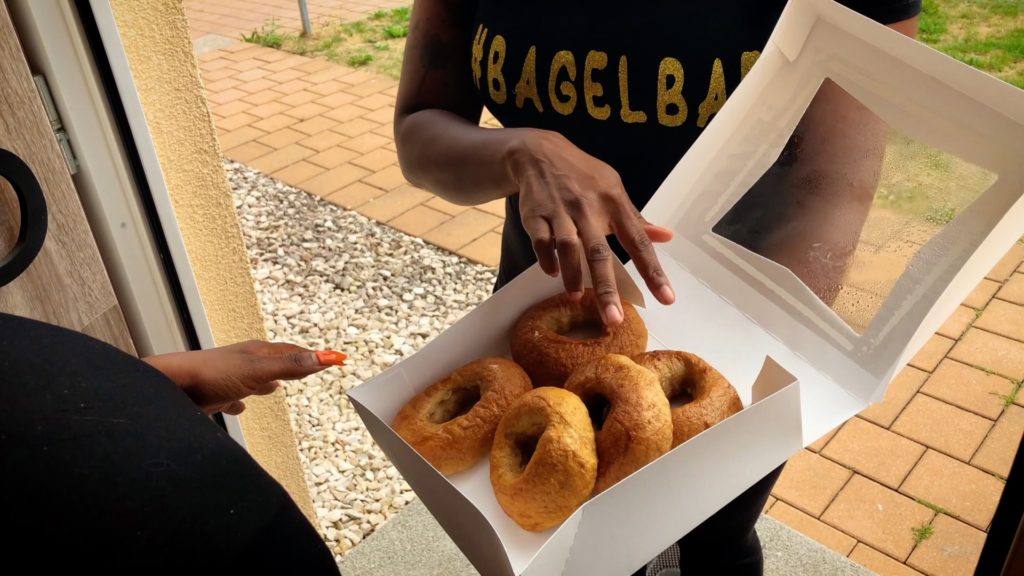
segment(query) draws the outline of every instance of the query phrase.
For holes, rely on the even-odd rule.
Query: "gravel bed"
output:
[[[333,348],[349,354],[347,366],[285,384],[288,406],[323,537],[339,558],[416,497],[371,438],[344,393],[417,350],[491,294],[496,270],[472,262],[277,181],[243,165],[226,160],[225,164],[248,252],[269,338],[317,349]]]

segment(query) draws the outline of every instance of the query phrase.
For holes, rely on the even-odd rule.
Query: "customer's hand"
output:
[[[558,133],[541,130],[521,131],[525,140],[511,152],[509,165],[512,178],[519,187],[521,216],[524,228],[530,237],[541,268],[552,277],[561,274],[566,291],[577,296],[583,295],[581,260],[586,257],[604,323],[613,326],[623,321],[622,309],[613,273],[612,260],[616,257],[605,238],[613,233],[633,260],[651,292],[663,304],[673,303],[675,295],[653,249],[652,242],[666,242],[672,238],[672,230],[646,222],[628,196],[617,172],[607,164],[585,153]]]
[[[148,357],[143,360],[162,372],[178,385],[206,413],[224,412],[233,415],[241,413],[245,408],[243,399],[249,396],[270,394],[279,387],[279,379],[294,379],[301,378],[342,362],[345,355],[335,352],[316,352],[291,344],[254,340],[206,350],[166,354]]]

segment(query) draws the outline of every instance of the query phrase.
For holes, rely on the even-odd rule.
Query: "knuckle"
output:
[[[242,342],[238,344],[238,349],[241,351],[251,353],[258,353],[266,350],[270,348],[272,344],[261,340],[251,339]]]
[[[608,244],[603,239],[590,242],[586,248],[587,258],[592,261],[605,261],[609,259],[611,255],[611,250]]]
[[[617,187],[621,188],[621,179],[619,173],[610,165],[604,162],[600,162],[597,169],[594,172],[595,177],[606,183],[606,186],[613,188]]]
[[[576,251],[579,247],[579,241],[578,237],[570,235],[566,235],[556,238],[556,246],[560,252],[567,251]]]
[[[595,198],[601,203],[606,205],[610,203],[614,203],[618,196],[616,188],[604,180],[600,180],[593,185],[593,187]]]
[[[596,280],[593,287],[595,294],[599,300],[608,300],[614,298],[617,294],[615,284],[608,280]]]
[[[631,234],[630,240],[637,250],[641,252],[646,252],[651,249],[652,243],[646,232],[642,229],[635,231]]]
[[[540,206],[534,203],[520,203],[520,216],[524,225],[539,224],[538,220],[543,220],[543,211]]]
[[[571,193],[565,195],[563,202],[566,210],[573,214],[577,214],[585,209],[586,203],[584,195],[579,193]]]

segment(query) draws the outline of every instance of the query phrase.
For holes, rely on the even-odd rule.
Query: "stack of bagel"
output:
[[[396,416],[391,427],[441,473],[449,476],[470,468],[490,451],[490,479],[501,508],[523,529],[541,532],[559,524],[585,502],[683,442],[743,408],[737,393],[721,374],[693,353],[663,350],[647,352],[647,327],[629,302],[623,302],[623,322],[614,328],[602,325],[594,294],[588,290],[577,300],[563,293],[532,306],[517,321],[510,336],[511,358],[487,357],[468,363],[413,397]]]

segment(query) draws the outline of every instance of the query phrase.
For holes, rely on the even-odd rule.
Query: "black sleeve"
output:
[[[883,24],[890,24],[912,18],[920,13],[922,5],[922,0],[837,0],[843,5]]]
[[[0,313],[0,496],[0,516],[11,531],[4,537],[2,565],[42,565],[42,573],[187,574],[223,573],[338,575],[331,551],[280,484],[199,409],[174,383],[145,363],[105,343],[65,329]]]

